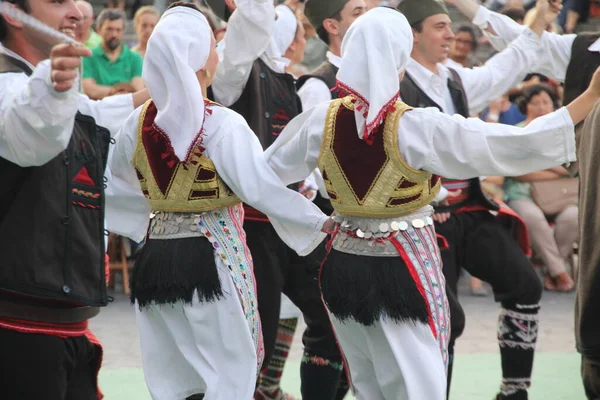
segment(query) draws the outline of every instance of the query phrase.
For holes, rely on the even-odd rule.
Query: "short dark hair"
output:
[[[411,25],[412,30],[413,30],[418,33],[421,33],[423,29],[423,20],[421,20]]]
[[[472,38],[472,49],[474,52],[477,48],[478,43],[477,39],[477,35],[475,29],[470,25],[462,24],[464,25],[459,25],[456,29],[455,34],[457,34],[461,32],[470,34]]]
[[[100,30],[105,21],[112,21],[121,20],[125,23],[127,19],[125,12],[119,9],[104,9],[97,18],[96,23],[96,30]]]
[[[28,0],[4,0],[10,3],[14,4],[25,12],[28,13],[30,12]],[[5,39],[8,34],[8,27],[4,19],[0,15],[0,42],[1,42]]]
[[[316,30],[319,37],[323,42],[329,46],[330,42],[329,38],[329,34],[327,30],[325,28],[322,23],[321,24]],[[334,19],[339,22],[340,22],[342,18],[341,15],[341,10],[329,18]],[[312,0],[315,1],[317,0]]]
[[[497,11],[500,14],[502,14],[507,16],[516,22],[520,22],[519,21],[523,22],[526,14],[525,9],[521,7],[510,6],[506,6]]]
[[[556,92],[553,87],[547,84],[542,83],[529,86],[522,90],[521,94],[515,101],[518,107],[520,112],[525,115],[527,114],[527,106],[533,97],[538,95],[544,92],[548,94],[552,101],[554,110],[558,109],[560,106],[560,101],[558,96]]]

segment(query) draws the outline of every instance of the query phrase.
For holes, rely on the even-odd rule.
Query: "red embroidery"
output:
[[[84,165],[79,171],[73,180],[75,182],[85,185],[92,186],[96,186],[95,182],[91,178],[87,169]]]

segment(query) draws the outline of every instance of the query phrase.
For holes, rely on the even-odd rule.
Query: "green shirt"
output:
[[[93,49],[101,45],[102,41],[102,37],[92,29],[90,29],[90,34],[88,40],[84,43],[85,47],[90,48],[88,49]]]
[[[83,78],[94,78],[97,84],[107,86],[112,86],[121,83],[130,83],[134,77],[141,77],[142,73],[142,57],[137,53],[131,51],[127,45],[123,44],[121,53],[117,59],[113,62],[108,58],[101,46],[98,46],[92,49],[92,56],[83,59]]]

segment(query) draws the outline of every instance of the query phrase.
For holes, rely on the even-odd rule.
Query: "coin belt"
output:
[[[352,254],[371,256],[390,257],[399,257],[398,252],[390,239],[396,237],[400,232],[417,229],[421,229],[433,225],[434,221],[431,217],[433,210],[432,206],[427,206],[414,213],[406,216],[386,219],[378,219],[346,216],[342,215],[337,215],[333,218],[339,225],[339,232],[334,239],[332,245],[335,250]]]

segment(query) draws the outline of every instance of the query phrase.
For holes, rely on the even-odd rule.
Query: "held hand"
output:
[[[331,218],[328,218],[326,222],[324,223],[322,229],[321,227],[321,232],[326,233],[330,233],[334,231],[336,226],[336,225],[335,221]]]
[[[81,65],[81,57],[87,57],[91,55],[91,51],[83,46],[75,46],[67,44],[58,44],[52,48],[50,55],[51,69],[51,80],[53,84],[53,88],[58,92],[66,92],[72,88],[78,75],[78,69]]]
[[[536,13],[534,21],[531,28],[535,31],[534,26],[540,26],[543,32],[549,24],[553,23],[562,9],[562,0],[537,0],[536,5],[535,11]]]
[[[432,217],[433,220],[441,224],[445,222],[450,218],[451,214],[451,213],[447,212],[449,213],[435,213]],[[446,199],[441,202],[440,201],[440,205],[445,205],[445,206],[449,205],[448,198],[453,198],[458,196],[461,194],[461,190],[452,190],[448,191]]]

